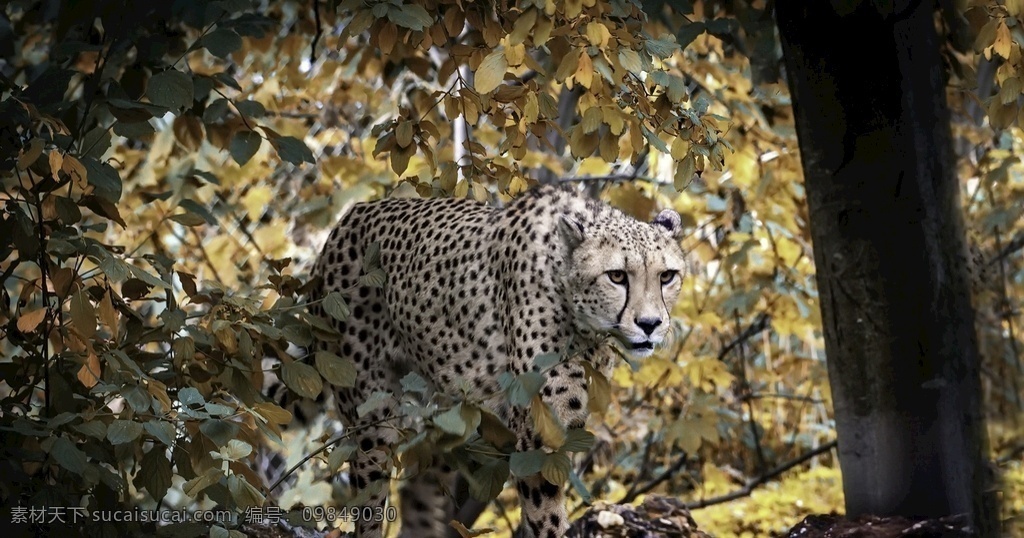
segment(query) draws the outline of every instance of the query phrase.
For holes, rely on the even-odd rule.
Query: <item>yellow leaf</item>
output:
[[[586,29],[586,36],[591,45],[604,48],[610,39],[611,35],[608,29],[604,24],[595,21],[587,24]]]
[[[474,199],[480,202],[485,202],[488,198],[488,192],[486,188],[483,184],[477,183],[472,183],[472,190]]]
[[[565,443],[566,435],[564,428],[557,420],[548,404],[542,400],[539,394],[533,397],[530,408],[534,426],[544,445],[552,449],[556,449],[560,447]]]
[[[611,401],[611,388],[609,380],[600,372],[595,369],[587,362],[583,362],[584,369],[588,378],[588,410],[593,413],[601,415],[605,413],[610,405]]]
[[[503,50],[500,47],[486,56],[476,71],[475,76],[474,86],[477,92],[482,93],[489,93],[496,89],[501,83],[508,68],[508,64]]]
[[[505,57],[508,65],[513,67],[521,65],[525,58],[525,45],[521,44],[511,45],[505,48]]]
[[[779,237],[776,242],[776,247],[780,257],[785,264],[790,267],[794,266],[799,258],[802,254],[802,249],[797,243],[785,237]]]
[[[58,150],[54,149],[49,153],[48,158],[50,168],[52,176],[54,180],[59,180],[57,172],[62,169],[63,160],[63,156]]]
[[[466,180],[460,180],[456,186],[453,192],[454,197],[459,198],[465,198],[469,191],[469,182]]]
[[[44,146],[43,139],[33,138],[28,147],[23,149],[20,154],[17,161],[17,166],[19,170],[25,170],[35,162],[41,154]]]
[[[569,478],[571,464],[567,455],[561,452],[556,452],[547,455],[543,464],[541,471],[542,475],[549,483],[560,486],[566,484]]]
[[[603,117],[601,109],[597,107],[593,107],[588,109],[583,113],[583,117],[580,126],[585,133],[591,133],[599,129],[602,123]]]
[[[509,35],[509,45],[519,45],[523,44],[534,28],[535,23],[537,19],[537,9],[531,8],[519,16],[514,23],[513,30]]]
[[[690,142],[676,137],[672,142],[670,153],[673,159],[678,162],[684,159],[689,154]]]
[[[404,120],[398,123],[396,130],[396,141],[400,147],[405,148],[411,144],[414,131],[412,122],[408,120]]]
[[[148,379],[146,386],[147,390],[150,394],[152,396],[160,402],[162,410],[165,412],[170,411],[172,407],[172,403],[167,393],[167,386],[161,382],[154,379]]]
[[[569,19],[573,19],[579,16],[582,10],[582,0],[566,0],[564,4],[564,11],[565,17]]]
[[[575,72],[575,78],[577,82],[586,88],[590,88],[593,82],[593,66],[592,61],[588,53],[584,49],[580,54],[577,68]]]
[[[288,424],[293,418],[290,412],[270,402],[261,402],[254,405],[254,409],[258,412],[260,416],[272,423],[279,424]]]
[[[603,107],[603,119],[604,123],[608,124],[611,132],[616,135],[621,135],[624,131],[625,123],[621,111],[616,107]]]
[[[260,185],[249,189],[241,199],[241,204],[246,210],[248,218],[254,222],[258,222],[267,208],[268,203],[274,199],[274,193],[268,186]]]
[[[18,330],[24,333],[28,333],[34,331],[38,325],[42,322],[46,314],[46,308],[40,308],[27,312],[22,312],[22,313],[17,322]]]
[[[61,169],[71,177],[73,181],[76,181],[83,189],[86,185],[87,173],[83,164],[75,157],[71,155],[65,155],[62,162]]]
[[[695,174],[696,166],[694,158],[692,154],[688,154],[681,162],[677,163],[676,172],[674,179],[674,187],[679,191],[684,190],[692,181]]]
[[[993,50],[1003,58],[1006,59],[1010,57],[1010,51],[1012,44],[1012,40],[1009,29],[1004,22],[1000,21],[996,29],[995,38],[993,45]]]
[[[599,148],[599,154],[604,161],[608,163],[613,163],[618,161],[619,153],[619,137],[615,136],[606,135],[601,137]]]
[[[90,351],[85,362],[79,370],[77,374],[77,379],[87,388],[91,388],[97,384],[100,378],[101,372],[101,365],[96,354]]]
[[[486,528],[478,530],[467,529],[463,524],[458,521],[453,519],[448,524],[457,531],[462,538],[473,538],[487,534],[492,534],[495,530],[492,528]]]
[[[556,81],[563,82],[575,73],[578,67],[579,55],[570,52],[562,58],[555,73]]]
[[[536,23],[533,35],[533,44],[538,47],[545,45],[550,38],[550,36],[554,27],[554,21],[549,18],[542,18]]]
[[[531,92],[526,94],[525,98],[525,102],[523,106],[523,123],[527,125],[535,123],[539,116],[539,105],[537,97],[535,93]]]
[[[119,314],[113,306],[109,290],[99,303],[99,316],[101,321],[107,326],[111,333],[114,340],[117,340],[119,323]]]

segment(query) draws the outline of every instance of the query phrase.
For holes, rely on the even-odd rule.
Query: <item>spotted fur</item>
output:
[[[394,412],[397,402],[360,418],[355,408],[377,390],[401,394],[399,379],[412,370],[433,383],[435,391],[455,396],[468,389],[467,399],[488,404],[516,435],[518,451],[543,447],[527,410],[509,407],[497,381],[503,371],[518,375],[532,368],[537,355],[561,351],[569,344],[571,359],[549,369],[541,395],[566,427],[583,428],[587,414],[587,397],[583,361],[589,361],[608,375],[613,364],[608,346],[613,339],[637,356],[648,356],[669,332],[669,313],[679,293],[684,257],[678,243],[681,232],[679,215],[668,209],[646,224],[608,206],[561,188],[541,187],[524,194],[504,209],[460,199],[411,200],[392,199],[353,206],[332,233],[313,271],[323,282],[313,300],[333,291],[356,287],[348,299],[352,313],[345,323],[333,322],[343,339],[317,343],[320,348],[354,359],[359,373],[356,387],[337,391],[341,415],[359,438],[350,478],[358,490],[371,490],[366,506],[383,507],[389,487],[372,490],[372,483],[390,479],[393,447],[400,441],[394,428],[375,426]],[[444,498],[453,472],[444,466],[421,474],[408,485],[401,498],[402,534],[409,536],[443,536],[452,512]],[[569,526],[561,485],[550,484],[539,475],[517,480],[523,517],[522,536],[560,538]],[[357,285],[363,256],[370,243],[377,243],[387,282],[383,289]],[[358,536],[381,537],[381,523],[358,524]],[[313,313],[324,316],[318,305]]]

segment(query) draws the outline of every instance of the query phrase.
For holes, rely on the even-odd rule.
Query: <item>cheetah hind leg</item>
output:
[[[388,511],[385,506],[390,488],[391,470],[395,467],[391,449],[399,443],[397,430],[387,423],[386,417],[393,415],[393,405],[373,411],[361,418],[356,418],[355,403],[364,400],[358,387],[338,390],[339,404],[342,415],[348,418],[346,425],[353,433],[356,449],[349,462],[349,479],[354,497],[348,508],[350,518],[355,524],[355,536],[362,538],[383,538]]]
[[[400,505],[401,527],[400,538],[443,537],[449,534],[449,523],[454,515],[453,503],[451,496],[455,483],[456,472],[438,459],[434,465],[417,473],[405,482],[400,491]]]

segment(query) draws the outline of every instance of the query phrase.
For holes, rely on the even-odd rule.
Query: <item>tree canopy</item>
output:
[[[787,530],[805,515],[843,509],[841,478],[832,452],[835,435],[806,198],[790,94],[782,76],[781,49],[769,2],[579,0],[502,3],[438,0],[251,2],[247,0],[151,2],[14,0],[0,10],[0,276],[0,428],[4,432],[1,495],[5,506],[223,508],[237,512],[264,504],[337,506],[328,481],[356,447],[319,426],[307,438],[282,429],[290,414],[260,392],[270,370],[297,394],[315,398],[328,382],[341,386],[355,382],[351,358],[301,352],[328,326],[304,311],[309,268],[338,214],[353,202],[389,196],[455,196],[502,204],[539,181],[577,183],[630,213],[647,219],[660,205],[676,208],[691,231],[682,244],[693,255],[677,309],[675,345],[640,364],[622,364],[610,380],[594,377],[590,387],[602,419],[589,424],[593,436],[572,440],[584,455],[579,465],[534,454],[479,455],[500,429],[470,402],[428,402],[414,407],[428,428],[400,448],[405,463],[441,446],[468,472],[473,496],[497,499],[475,527],[505,532],[515,518],[514,492],[501,489],[509,472],[546,465],[546,475],[574,483],[574,508],[593,499],[629,501],[652,491],[679,496],[692,505],[700,527],[721,536],[762,536]],[[986,413],[1001,485],[1006,534],[1023,531],[1024,483],[1020,423],[1024,377],[1019,326],[1024,238],[1021,107],[1024,3],[974,1],[937,12],[964,219],[979,257],[974,291]],[[291,448],[289,466],[312,454],[287,485],[272,490],[256,469],[264,445]],[[235,527],[193,523],[175,528],[222,537]],[[91,521],[76,532],[116,534],[127,525]],[[328,314],[345,317],[344,297],[328,297]],[[521,382],[517,388],[527,400],[540,389]],[[853,10],[859,2],[833,1],[834,10]]]

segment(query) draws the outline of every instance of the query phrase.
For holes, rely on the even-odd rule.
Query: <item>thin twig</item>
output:
[[[317,44],[322,34],[322,24],[320,16],[320,0],[314,0],[313,7],[315,22],[315,26],[316,30],[311,45],[310,56],[309,60],[311,64],[316,63],[316,50]]]
[[[755,488],[791,469],[817,456],[830,451],[837,446],[837,441],[833,440],[812,450],[793,460],[779,465],[767,472],[749,481],[740,489],[730,493],[708,499],[704,499],[684,504],[685,508],[692,510],[732,501],[741,498],[751,495]]]

